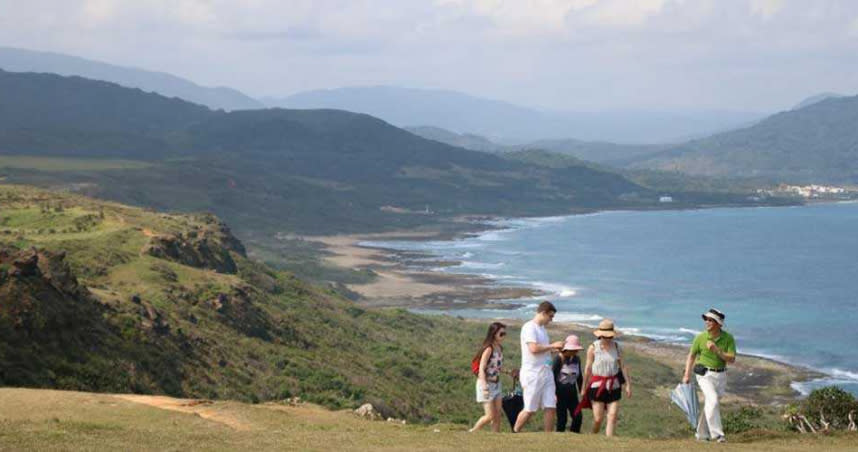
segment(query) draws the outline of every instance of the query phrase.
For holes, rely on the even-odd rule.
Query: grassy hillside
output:
[[[633,168],[668,169],[697,175],[722,176],[763,177],[778,181],[854,183],[858,180],[858,135],[855,125],[858,120],[858,96],[853,97],[829,98],[801,108],[776,114],[748,128],[719,134],[680,145],[656,155],[645,157],[631,164]]]
[[[342,449],[361,450],[496,450],[500,447],[515,450],[554,450],[565,448],[607,449],[625,451],[702,450],[785,451],[789,450],[818,451],[853,450],[858,438],[855,434],[805,435],[759,431],[731,436],[730,443],[722,445],[699,443],[689,438],[666,440],[618,437],[610,439],[593,435],[525,433],[496,436],[486,433],[468,434],[465,426],[445,424],[429,425],[406,425],[361,419],[348,412],[333,412],[311,405],[266,404],[250,405],[232,402],[198,402],[174,399],[128,399],[114,396],[72,392],[0,389],[0,405],[7,409],[0,411],[0,449],[23,450],[83,449],[88,450],[145,450],[162,449],[199,450],[326,450]]]
[[[471,407],[467,361],[471,346],[482,329],[454,319],[417,317],[400,310],[383,311],[365,310],[327,290],[312,287],[287,274],[278,273],[244,258],[222,225],[211,215],[169,215],[67,195],[61,195],[15,186],[0,186],[0,330],[5,340],[0,345],[0,385],[51,387],[101,391],[136,392],[247,400],[279,399],[297,395],[331,407],[352,406],[369,399],[390,414],[416,419],[462,419]],[[37,247],[38,268],[23,265],[32,255],[28,247]],[[222,264],[224,249],[237,268],[233,274]]]

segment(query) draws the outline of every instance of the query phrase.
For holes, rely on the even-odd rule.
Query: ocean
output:
[[[802,393],[832,383],[858,394],[858,251],[858,203],[832,203],[796,207],[732,208],[674,211],[615,211],[559,217],[503,220],[491,222],[497,229],[474,236],[447,241],[402,241],[362,242],[364,246],[426,252],[439,261],[460,260],[456,267],[437,267],[437,271],[480,275],[493,279],[497,284],[538,288],[550,294],[543,298],[553,301],[559,310],[555,320],[594,325],[603,317],[613,318],[620,330],[666,342],[688,344],[704,326],[700,314],[712,306],[726,313],[726,329],[735,335],[739,352],[771,358],[782,362],[811,368],[829,375],[823,380],[793,384]],[[531,317],[538,299],[515,301],[524,305],[518,310],[467,309],[444,312],[474,318]]]

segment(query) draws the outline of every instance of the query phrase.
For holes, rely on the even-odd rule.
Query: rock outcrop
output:
[[[213,217],[203,216],[201,226],[194,230],[186,232],[171,234],[160,234],[151,236],[148,242],[140,252],[159,258],[198,268],[212,269],[220,273],[226,273],[233,274],[237,272],[237,266],[231,254],[236,253],[242,256],[246,256],[246,250],[239,240],[234,237],[227,226]]]

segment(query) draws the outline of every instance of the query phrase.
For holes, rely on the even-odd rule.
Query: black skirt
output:
[[[599,402],[608,404],[614,402],[619,401],[622,396],[622,389],[618,388],[609,390],[605,388],[597,398],[597,394],[600,388],[590,388],[588,394],[590,402]]]

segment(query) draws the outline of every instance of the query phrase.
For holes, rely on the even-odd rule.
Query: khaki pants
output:
[[[699,417],[696,435],[698,439],[715,439],[724,435],[720,413],[720,398],[724,394],[726,382],[726,372],[715,372],[709,371],[703,376],[695,375],[698,385],[703,393],[704,397],[704,408]]]

